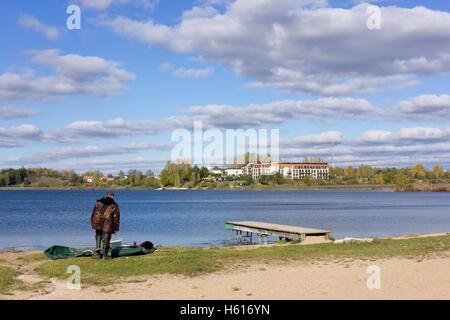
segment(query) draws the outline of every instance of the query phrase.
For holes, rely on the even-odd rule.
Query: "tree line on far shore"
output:
[[[435,165],[432,170],[425,168],[421,163],[411,168],[379,168],[363,165],[356,167],[349,166],[345,168],[338,167],[329,169],[329,180],[314,180],[307,177],[302,180],[294,180],[286,178],[279,174],[267,176],[262,176],[256,181],[250,176],[243,176],[239,178],[229,177],[222,179],[221,174],[211,174],[206,167],[199,167],[184,163],[174,163],[169,161],[157,178],[150,169],[144,173],[133,169],[125,173],[121,170],[116,177],[110,175],[106,177],[99,171],[87,171],[80,175],[72,171],[61,171],[45,168],[36,168],[4,169],[0,170],[0,187],[12,187],[16,186],[45,188],[46,187],[107,187],[111,186],[124,187],[140,187],[152,189],[164,187],[205,188],[258,187],[284,185],[358,185],[362,184],[375,185],[397,185],[403,191],[408,191],[408,186],[416,183],[437,184],[450,184],[450,170],[444,171],[439,165]],[[85,176],[91,177],[92,182],[86,181]]]
[[[160,188],[160,182],[154,175],[152,170],[147,170],[144,174],[140,171],[133,169],[128,170],[127,174],[120,170],[117,176],[110,175],[106,176],[101,171],[87,171],[80,175],[73,171],[59,171],[48,168],[28,168],[12,169],[0,169],[0,187],[17,187],[21,186],[26,187],[49,188],[80,187],[97,187],[122,186],[156,188]],[[91,178],[87,181],[85,177]]]
[[[179,187],[226,188],[234,185],[239,186],[253,186],[297,185],[301,184],[308,185],[358,185],[362,184],[385,185],[406,185],[415,183],[446,184],[450,183],[450,171],[445,172],[439,165],[435,165],[432,170],[428,170],[421,163],[411,168],[377,168],[365,165],[357,167],[349,166],[345,168],[338,167],[329,169],[329,180],[314,180],[307,176],[304,180],[293,180],[285,177],[279,173],[259,177],[256,181],[250,176],[243,176],[238,179],[232,177],[228,177],[221,181],[219,174],[198,174],[203,171],[196,166],[180,163],[179,164],[168,162],[166,166],[160,174],[162,187]]]

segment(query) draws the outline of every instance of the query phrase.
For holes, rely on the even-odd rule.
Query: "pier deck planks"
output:
[[[281,238],[293,239],[297,239],[301,238],[303,242],[308,236],[323,236],[325,240],[329,240],[331,237],[331,232],[327,230],[323,230],[296,226],[284,225],[253,221],[227,221],[226,224],[228,229],[267,235],[270,236],[277,236]]]

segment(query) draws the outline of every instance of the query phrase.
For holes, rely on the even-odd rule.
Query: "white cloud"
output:
[[[195,69],[190,69],[180,68],[172,72],[172,75],[178,78],[203,78],[211,76],[213,74],[214,70],[213,68]]]
[[[200,18],[204,18],[213,16],[219,13],[220,12],[216,9],[210,6],[206,6],[204,7],[193,7],[192,9],[188,10],[187,10],[182,13],[181,20],[187,19]]]
[[[431,143],[432,142],[445,142],[450,141],[450,128],[442,128],[416,127],[404,128],[395,133],[383,130],[376,131],[374,130],[364,132],[355,139],[355,143],[359,145],[369,145],[373,146],[379,144],[394,144],[403,145],[418,144],[424,141]]]
[[[23,26],[28,28],[32,28],[35,31],[44,34],[45,37],[49,40],[55,40],[59,39],[61,35],[59,29],[55,27],[47,25],[43,23],[34,17],[30,15],[26,14],[28,15],[24,15],[19,18],[18,23]]]
[[[27,124],[23,124],[19,126],[15,126],[8,128],[0,128],[0,136],[9,137],[16,137],[33,138],[37,138],[41,136],[42,135],[42,131],[40,129],[33,125]]]
[[[28,124],[17,127],[5,128],[0,128],[0,147],[11,147],[21,145],[21,142],[27,140],[34,140],[46,143],[50,142],[71,143],[77,144],[81,143],[85,140],[98,139],[116,139],[122,137],[143,136],[154,135],[171,128],[166,124],[151,119],[131,121],[127,121],[121,118],[102,121],[76,121],[60,128],[47,131],[42,131],[38,128]],[[161,148],[166,145],[162,144]]]
[[[170,63],[166,62],[162,64],[161,64],[159,68],[162,72],[170,72],[174,77],[181,78],[190,78],[192,79],[209,77],[210,76],[214,73],[214,69],[210,67],[208,68],[199,68],[201,69],[189,68],[187,69],[182,67],[175,70],[175,66]]]
[[[395,166],[399,167],[413,165],[419,162],[429,166],[435,164],[450,167],[450,127],[443,128],[423,127],[407,127],[394,132],[383,130],[372,130],[366,131],[353,138],[344,136],[343,132],[335,131],[328,131],[316,134],[310,134],[280,140],[280,154],[283,159],[289,161],[299,161],[305,156],[309,157],[320,156],[329,162],[334,144],[336,161],[339,166],[365,164],[377,166]],[[151,134],[151,128],[153,123],[146,120],[135,122],[128,122],[121,119],[102,122],[76,122],[60,129],[48,132],[43,132],[37,127],[30,125],[24,125],[7,128],[0,128],[0,147],[20,147],[22,141],[55,141],[80,142],[76,139],[111,138]],[[72,163],[75,168],[86,169],[94,166],[101,169],[112,168],[115,163],[120,169],[126,166],[138,168],[148,166],[153,160],[146,159],[136,160],[115,160],[113,156],[135,153],[145,150],[157,150],[165,152],[170,150],[172,145],[168,144],[148,143],[132,143],[114,146],[65,147],[28,156],[7,158],[2,161],[3,165],[38,165],[44,163],[58,163],[64,160],[71,159],[101,157],[113,157],[107,160],[95,159],[85,162]]]
[[[171,145],[167,144],[151,143],[142,143],[140,144],[133,143],[117,146],[98,146],[76,147],[70,147],[53,150],[52,151],[40,152],[34,155],[26,157],[13,157],[5,159],[1,162],[5,165],[13,165],[17,166],[28,165],[39,165],[37,164],[56,162],[63,160],[75,158],[89,158],[99,156],[110,157],[115,155],[136,153],[137,152],[145,150],[153,150],[166,151],[170,150]]]
[[[0,136],[0,148],[13,148],[22,146],[22,144],[17,141],[13,139],[7,138]]]
[[[248,85],[253,87],[272,86],[291,91],[304,91],[321,95],[343,95],[361,92],[372,92],[383,89],[417,85],[420,75],[441,74],[450,72],[450,13],[419,7],[411,8],[381,7],[382,30],[368,30],[366,23],[368,16],[366,12],[367,4],[361,4],[349,9],[322,7],[316,2],[309,1],[309,9],[302,8],[308,3],[289,0],[260,0],[254,1],[238,0],[229,4],[224,12],[206,17],[186,16],[175,26],[158,24],[151,20],[139,21],[124,17],[101,22],[118,34],[175,52],[184,53],[197,53],[204,62],[216,62],[231,68],[238,74],[256,80]]]
[[[126,171],[128,169],[136,169],[145,170],[150,169],[160,171],[164,167],[168,160],[169,159],[149,159],[142,157],[133,158],[124,160],[104,159],[94,159],[86,161],[73,161],[65,163],[55,168],[62,170],[75,170],[79,171],[94,170],[100,170],[109,172],[113,173],[117,173],[121,169]]]
[[[33,125],[27,124],[22,124],[22,125],[10,127],[11,128],[0,128],[0,147],[17,147],[22,145],[21,142],[23,140],[41,140],[43,133],[40,129]]]
[[[280,141],[280,145],[284,148],[284,147],[288,148],[293,147],[297,148],[301,146],[302,147],[321,147],[325,145],[329,146],[333,144],[336,145],[343,143],[345,138],[341,132],[337,131],[329,131],[318,134],[305,135],[284,140]]]
[[[121,92],[125,89],[124,82],[136,79],[135,75],[121,68],[120,63],[113,61],[105,60],[99,57],[91,56],[83,56],[72,54],[60,55],[59,50],[32,51],[32,60],[36,63],[53,68],[55,71],[52,75],[39,77],[33,69],[28,69],[21,73],[6,72],[0,75],[0,101],[23,100],[33,100],[44,101],[53,100],[61,96],[76,95],[104,96]]]
[[[241,108],[227,105],[217,105],[193,106],[184,111],[185,115],[169,117],[164,122],[173,127],[181,127],[192,128],[194,119],[203,121],[205,126],[223,128],[258,127],[264,124],[280,124],[296,118],[304,118],[312,120],[318,120],[330,118],[347,119],[366,119],[375,120],[381,114],[380,110],[375,108],[371,103],[364,99],[344,98],[324,98],[315,100],[301,100],[297,101],[291,100],[277,101],[261,105],[253,104]]]
[[[325,132],[321,134],[300,136],[281,141],[280,153],[283,159],[298,161],[300,157],[308,156],[309,157],[320,156],[326,160],[331,162],[332,146],[332,141],[335,146],[335,158],[338,166],[354,165],[358,166],[362,164],[377,166],[390,166],[403,167],[410,166],[420,163],[430,166],[437,164],[450,167],[450,128],[435,128],[414,127],[410,128],[403,128],[396,132],[381,130],[373,130],[364,132],[355,138],[344,137],[341,132]]]
[[[78,0],[84,8],[98,10],[104,10],[108,9],[111,5],[116,4],[126,4],[131,3],[133,4],[142,6],[146,8],[154,9],[159,0]]]
[[[440,95],[423,95],[402,101],[392,108],[388,109],[388,115],[392,120],[407,121],[436,121],[441,122],[450,120],[450,95],[444,94]]]
[[[113,2],[113,0],[80,0],[81,3],[83,7],[88,8],[92,8],[98,10],[103,10],[109,7]]]
[[[285,100],[262,104],[252,104],[242,107],[226,105],[215,105],[193,106],[181,111],[181,114],[159,120],[146,119],[129,121],[121,118],[99,121],[76,121],[59,128],[40,133],[39,139],[43,141],[52,141],[68,143],[79,143],[86,139],[113,139],[123,137],[154,135],[167,131],[180,128],[193,129],[194,121],[202,121],[204,129],[213,128],[225,129],[248,128],[258,128],[263,126],[280,125],[294,119],[304,119],[319,122],[326,122],[330,119],[357,120],[368,121],[374,123],[384,119],[390,119],[390,113],[374,107],[371,103],[364,99],[346,98],[336,98],[332,97],[313,100]],[[353,143],[359,145],[376,144],[395,141],[412,144],[423,139],[441,139],[449,134],[447,129],[417,127],[403,129],[395,134],[385,130],[373,130],[362,133]],[[322,144],[332,141],[336,144],[343,143],[343,136],[334,130],[318,135],[310,135],[302,138],[304,143],[311,140],[313,144]],[[9,117],[27,116],[30,110],[22,109],[0,108],[0,116]],[[286,146],[302,142],[296,139],[285,142]],[[85,77],[83,70],[78,70],[80,78]],[[410,99],[406,101],[423,101]],[[4,142],[5,147],[10,145]]]
[[[174,67],[171,63],[166,62],[162,64],[161,63],[160,67],[159,67],[162,72],[168,72],[173,71]]]
[[[0,118],[5,119],[11,119],[24,118],[36,115],[41,114],[41,112],[37,110],[32,109],[28,109],[17,107],[5,105],[4,106],[0,106]]]
[[[152,120],[146,120],[126,121],[121,118],[103,121],[77,121],[73,122],[68,125],[58,129],[50,131],[45,134],[45,139],[60,141],[71,141],[73,142],[88,138],[100,138],[111,139],[124,136],[136,136],[151,135],[159,133],[165,126],[156,121]]]

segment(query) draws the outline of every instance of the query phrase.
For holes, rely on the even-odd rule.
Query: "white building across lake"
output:
[[[229,169],[225,169],[222,171],[223,177],[239,177],[243,175],[244,175],[243,169],[241,168],[227,168]]]
[[[224,177],[230,176],[237,177],[244,175],[251,175],[255,180],[264,175],[272,175],[279,173],[285,177],[297,180],[298,179],[303,179],[307,176],[315,180],[327,180],[329,177],[329,168],[327,163],[287,163],[267,162],[263,163],[259,162],[257,163],[249,163],[241,168],[240,169],[230,168],[223,170],[222,173]]]

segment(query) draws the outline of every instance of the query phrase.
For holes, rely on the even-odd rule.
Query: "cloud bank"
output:
[[[53,49],[48,50],[32,51],[32,61],[42,66],[50,67],[55,72],[48,76],[37,76],[35,70],[27,68],[23,73],[6,72],[0,75],[0,101],[26,100],[37,101],[50,101],[64,96],[83,95],[101,97],[121,92],[125,90],[124,83],[135,79],[135,75],[121,68],[120,62],[110,61],[94,56],[82,56],[74,54],[61,55],[59,50]]]
[[[327,4],[315,1],[273,0],[259,0],[255,1],[237,0],[228,4],[222,13],[204,7],[195,7],[183,13],[178,24],[172,26],[156,23],[152,20],[141,21],[122,16],[99,22],[116,33],[152,46],[157,46],[173,52],[198,54],[202,61],[219,63],[234,70],[237,74],[254,80],[246,85],[250,87],[274,87],[293,92],[302,91],[318,95],[336,96],[408,87],[419,84],[419,76],[443,74],[450,72],[450,14],[422,7],[402,8],[391,6],[381,8],[381,30],[368,30],[366,23],[369,16],[366,11],[368,4],[359,4],[349,9],[322,7]]]

